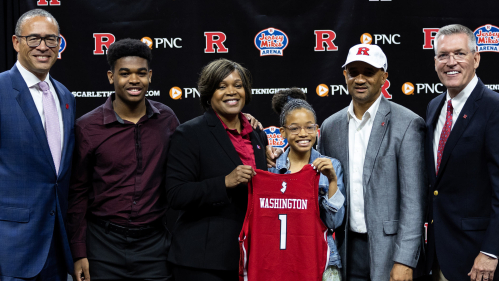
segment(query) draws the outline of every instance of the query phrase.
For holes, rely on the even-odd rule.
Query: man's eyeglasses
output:
[[[33,35],[25,36],[16,35],[16,37],[22,38],[24,37],[28,46],[31,47],[38,47],[41,43],[42,40],[44,40],[47,47],[52,48],[57,47],[60,41],[61,36],[50,35],[43,37],[37,35]]]
[[[456,62],[462,62],[466,60],[466,56],[470,53],[460,52],[456,52],[458,53],[443,53],[436,56],[437,60],[440,62],[447,62],[450,58],[452,56]],[[472,51],[471,53],[473,53]]]
[[[317,124],[311,124],[303,127],[301,126],[292,125],[290,126],[282,126],[287,129],[288,129],[291,134],[296,135],[300,133],[302,129],[308,134],[312,134],[316,133],[317,129]]]

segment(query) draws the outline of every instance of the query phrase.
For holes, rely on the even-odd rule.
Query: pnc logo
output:
[[[361,35],[360,42],[363,44],[371,44],[372,42],[372,37],[369,33],[365,33]]]
[[[175,86],[170,89],[169,94],[172,99],[177,100],[182,98],[182,92],[181,88]]]
[[[414,90],[415,88],[413,84],[409,82],[407,82],[402,85],[402,92],[406,95],[412,95],[414,94]]]
[[[394,38],[400,38],[400,34],[374,34],[374,36],[368,33],[365,33],[361,35],[360,42],[363,44],[371,44],[374,40],[374,44],[378,45],[379,44],[396,44],[396,45],[400,44],[400,41],[398,41]]]
[[[432,83],[417,83],[405,82],[402,86],[402,92],[406,95],[411,95],[424,93],[427,94],[440,94],[444,92],[445,88],[442,83],[430,84]]]
[[[180,38],[169,38],[171,39],[165,38],[156,38],[152,39],[149,37],[144,37],[140,40],[144,43],[151,49],[155,48],[159,48],[161,47],[166,48],[168,44],[169,48],[182,48],[182,46],[176,41],[182,41],[182,39]]]
[[[153,40],[149,37],[144,37],[140,40],[144,43],[151,49],[153,48]]]
[[[329,91],[329,90],[328,86],[324,84],[321,84],[317,86],[316,91],[317,95],[321,97],[324,97],[328,95]]]

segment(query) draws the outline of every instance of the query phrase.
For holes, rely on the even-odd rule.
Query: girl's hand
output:
[[[326,158],[317,158],[312,164],[313,168],[327,177],[330,183],[332,182],[336,182],[337,181],[337,177],[334,169],[331,160]]]
[[[327,177],[329,181],[328,198],[331,198],[336,192],[338,188],[337,187],[337,177],[331,160],[326,158],[317,158],[312,164],[313,168]]]

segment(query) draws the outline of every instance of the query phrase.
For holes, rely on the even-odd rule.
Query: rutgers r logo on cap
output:
[[[38,0],[37,2],[37,6],[48,6],[50,2],[50,6],[60,6],[61,4],[59,0]]]
[[[369,52],[368,54],[369,48],[365,47],[360,47],[358,50],[357,56],[358,55],[365,55],[369,56]]]

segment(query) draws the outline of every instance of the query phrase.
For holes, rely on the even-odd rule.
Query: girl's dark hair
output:
[[[251,100],[251,75],[249,71],[237,63],[223,58],[211,62],[203,68],[198,81],[198,89],[200,96],[201,105],[205,111],[211,107],[209,103],[213,95],[221,82],[234,71],[237,71],[242,81],[243,87],[245,91],[245,104],[249,104]]]
[[[306,95],[301,89],[293,87],[289,89],[281,90],[274,95],[272,99],[272,107],[275,112],[280,115],[280,125],[283,126],[285,125],[287,115],[291,112],[296,109],[304,108],[312,112],[315,120],[317,120],[315,111],[312,107],[306,100]]]

